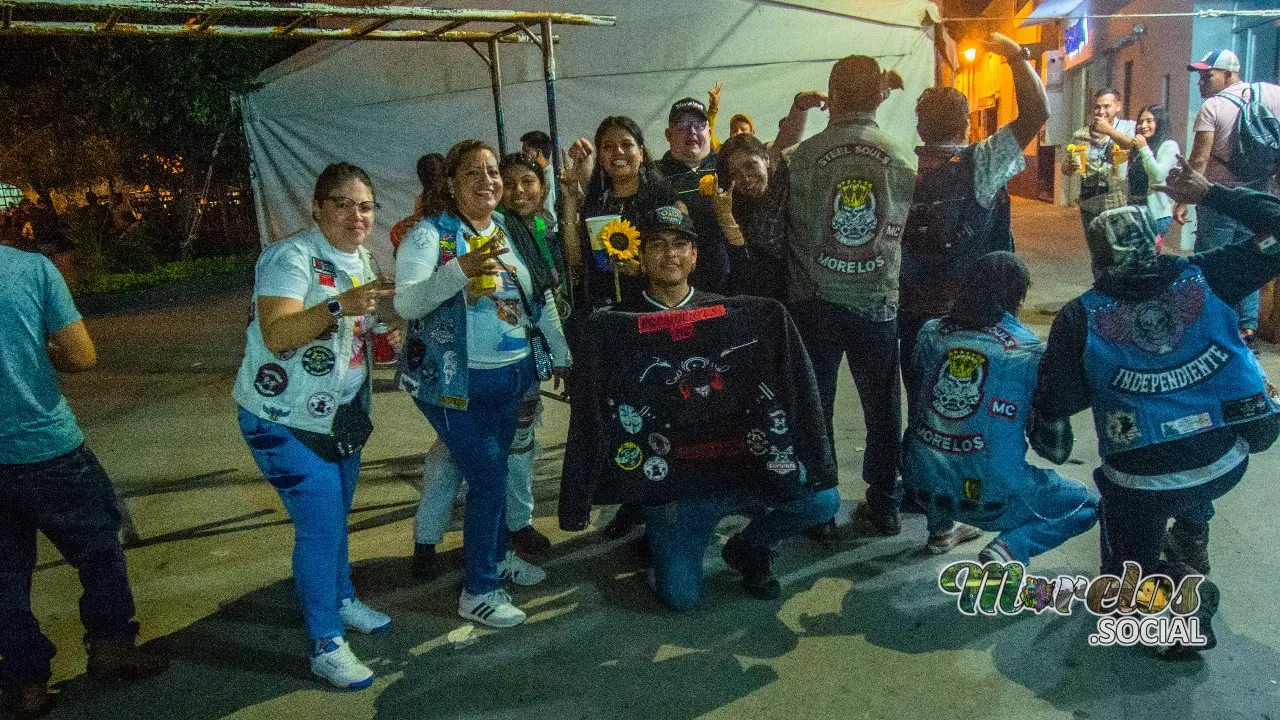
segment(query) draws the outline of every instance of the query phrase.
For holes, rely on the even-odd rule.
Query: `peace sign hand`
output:
[[[496,257],[509,251],[504,242],[493,240],[482,247],[456,257],[460,269],[469,278],[500,275],[504,270]]]

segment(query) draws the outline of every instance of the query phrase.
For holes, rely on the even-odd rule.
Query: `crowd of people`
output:
[[[970,144],[969,103],[955,89],[930,88],[915,105],[922,146],[912,151],[879,129],[876,109],[903,82],[871,57],[854,55],[834,63],[827,90],[799,92],[772,143],[760,140],[750,117],[735,114],[723,144],[712,133],[721,95],[682,99],[669,108],[666,153],[657,161],[634,119],[613,115],[569,147],[565,174],[553,177],[551,139],[537,131],[522,136],[522,152],[504,157],[480,140],[464,140],[417,163],[422,189],[413,214],[394,225],[395,282],[379,277],[367,248],[379,203],[370,176],[347,162],[329,165],[315,182],[311,228],[269,246],[258,260],[244,360],[235,383],[240,429],[254,459],[296,527],[292,572],[309,635],[311,671],[340,689],[368,688],[374,675],[344,640],[345,632],[388,632],[393,618],[359,601],[349,575],[347,519],[371,422],[375,342],[398,346],[397,387],[410,394],[438,439],[426,453],[423,496],[414,526],[413,575],[426,580],[442,572],[437,554],[459,486],[465,481],[460,617],[506,628],[526,619],[502,585],[539,584],[548,574],[534,562],[552,543],[533,526],[532,472],[543,381],[568,387],[572,415],[558,510],[562,530],[584,531],[596,505],[619,506],[601,533],[615,539],[644,526],[650,585],[677,611],[700,600],[703,555],[721,518],[743,513],[751,522],[721,548],[753,598],[779,597],[770,555],[782,539],[807,533],[820,542],[838,533],[834,417],[838,369],[847,361],[866,423],[862,476],[868,487],[851,523],[863,533],[897,536],[905,508],[925,514],[928,551],[941,554],[995,531],[977,555],[982,562],[1025,563],[1100,523],[1101,570],[1115,575],[1126,560],[1177,578],[1208,573],[1208,529],[1214,502],[1241,480],[1250,456],[1275,442],[1280,422],[1243,313],[1233,309],[1280,272],[1280,200],[1267,192],[1271,178],[1236,177],[1228,136],[1250,93],[1280,116],[1276,86],[1240,83],[1235,56],[1220,50],[1193,66],[1206,99],[1189,162],[1181,159],[1163,106],[1145,106],[1133,121],[1118,119],[1120,93],[1103,90],[1062,171],[1080,176],[1080,207],[1095,277],[1094,287],[1062,308],[1045,343],[1017,319],[1030,276],[1015,251],[1007,182],[1024,167],[1022,151],[1049,117],[1045,93],[1023,47],[998,33],[986,45],[1012,69],[1019,115],[988,138]],[[80,573],[91,673],[140,677],[164,669],[163,661],[138,648],[112,491],[58,389],[54,370],[79,371],[93,365],[93,345],[57,273],[39,258],[0,247],[5,332],[3,410],[20,421],[0,432],[0,658],[0,689],[27,713],[46,708],[51,646],[40,633],[28,604],[36,530],[44,531]],[[1072,451],[1071,415],[1092,408],[1101,457],[1090,488],[1026,461],[1027,448],[1060,465]],[[1200,252],[1186,257],[1158,253],[1159,237],[1194,204],[1201,218]],[[1218,587],[1206,580],[1199,612],[1212,647]],[[802,142],[807,116],[826,110],[828,127]],[[1162,652],[1183,657],[1198,648],[1172,646]]]

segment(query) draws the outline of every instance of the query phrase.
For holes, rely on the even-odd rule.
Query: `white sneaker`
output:
[[[499,580],[508,580],[517,585],[526,586],[536,585],[546,579],[547,574],[542,568],[526,561],[518,556],[514,551],[509,550],[505,558],[498,566],[497,570]]]
[[[387,615],[371,608],[355,598],[343,599],[340,611],[340,615],[345,627],[352,629],[365,634],[379,634],[389,632],[391,625],[391,618]]]
[[[512,604],[510,596],[501,588],[482,595],[472,595],[463,589],[459,601],[458,614],[464,618],[473,620],[489,626],[503,628],[517,626],[526,620],[526,614]]]
[[[315,649],[310,658],[311,671],[317,676],[326,680],[339,689],[348,690],[357,690],[367,688],[372,684],[373,676],[372,670],[358,660],[342,636],[329,639]]]

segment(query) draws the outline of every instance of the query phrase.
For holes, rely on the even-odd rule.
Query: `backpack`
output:
[[[1238,179],[1248,183],[1268,178],[1275,173],[1280,162],[1280,121],[1259,99],[1258,83],[1253,83],[1248,88],[1248,100],[1224,92],[1220,94],[1239,108],[1232,145],[1227,167]]]

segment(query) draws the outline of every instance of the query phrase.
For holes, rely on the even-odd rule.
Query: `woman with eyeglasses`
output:
[[[245,354],[234,389],[240,428],[256,463],[280,496],[295,528],[293,575],[312,645],[311,672],[344,690],[362,689],[371,685],[373,672],[358,660],[343,637],[347,628],[366,633],[386,632],[392,619],[357,600],[350,578],[347,523],[360,465],[361,449],[371,430],[370,321],[377,299],[394,293],[379,284],[366,247],[378,205],[369,176],[357,166],[341,163],[328,166],[315,182],[312,216],[317,225],[267,247],[258,259]]]
[[[560,282],[564,274],[563,256],[557,239],[546,223],[543,201],[545,197],[542,168],[521,153],[506,155],[499,164],[503,182],[502,211],[509,238],[522,258],[531,258],[528,267],[535,292],[539,297],[551,290],[559,308],[563,307]],[[506,506],[506,521],[511,545],[524,556],[534,556],[550,547],[550,540],[532,525],[534,504],[532,489],[533,462],[537,452],[535,425],[541,410],[540,385],[530,384],[520,406],[518,423],[510,452]],[[416,579],[432,579],[440,573],[436,550],[448,526],[454,497],[461,478],[459,469],[443,443],[437,440],[425,457],[423,491],[414,526],[415,547],[411,572]]]
[[[411,323],[397,378],[400,387],[409,392],[451,454],[468,484],[463,526],[464,581],[457,612],[462,617],[495,627],[509,627],[523,623],[526,614],[515,606],[499,581],[531,586],[545,578],[545,572],[509,550],[506,523],[508,457],[517,428],[522,400],[538,379],[531,340],[544,335],[559,375],[569,366],[568,349],[550,291],[536,286],[529,265],[540,261],[511,241],[505,218],[496,210],[504,191],[496,153],[480,140],[465,140],[451,148],[445,160],[446,211],[417,225],[406,237],[397,254],[396,310]]]

